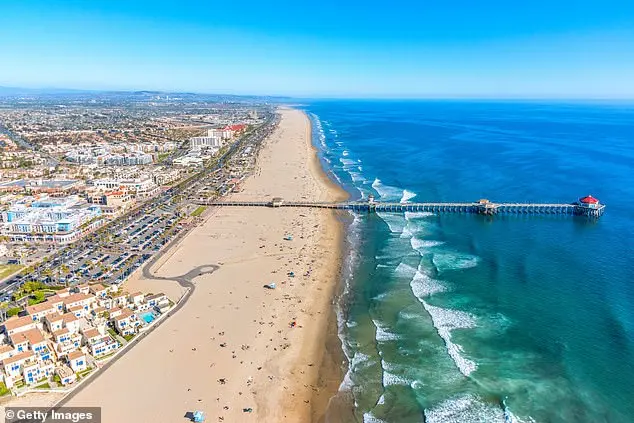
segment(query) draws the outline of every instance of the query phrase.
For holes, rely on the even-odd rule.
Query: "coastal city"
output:
[[[134,344],[135,338],[165,318],[178,299],[169,299],[163,292],[126,292],[125,281],[147,263],[157,259],[205,217],[208,207],[195,204],[198,199],[212,200],[240,190],[242,181],[254,171],[259,144],[275,128],[278,118],[267,103],[238,101],[228,98],[143,92],[139,93],[0,98],[0,395],[18,396],[31,392],[67,392],[82,380]]]

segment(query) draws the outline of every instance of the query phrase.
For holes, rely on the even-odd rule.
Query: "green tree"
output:
[[[7,310],[7,317],[12,317],[17,315],[21,310],[21,308],[17,307],[12,307]]]

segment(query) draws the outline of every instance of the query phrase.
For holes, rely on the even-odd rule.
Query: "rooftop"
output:
[[[29,359],[34,357],[34,353],[33,352],[29,350],[30,351],[26,351],[19,353],[12,357],[2,360],[2,365],[6,367],[8,365],[12,363],[20,361]]]
[[[32,316],[24,316],[22,317],[14,317],[9,319],[4,322],[4,325],[7,331],[8,331],[29,325],[34,323]]]
[[[86,354],[82,351],[80,350],[76,350],[71,352],[68,354],[68,360],[72,360],[86,356],[84,355]]]
[[[13,344],[16,345],[22,343],[26,341],[31,345],[38,344],[44,342],[45,340],[41,332],[37,329],[31,329],[26,331],[11,335],[10,337]]]

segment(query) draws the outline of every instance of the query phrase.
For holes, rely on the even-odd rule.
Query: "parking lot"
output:
[[[146,261],[182,229],[178,224],[179,220],[175,207],[169,204],[154,208],[150,213],[136,214],[123,219],[106,233],[96,234],[74,246],[61,251],[53,258],[43,263],[31,273],[15,277],[2,284],[0,301],[9,301],[13,291],[12,287],[23,281],[30,280],[40,281],[50,285],[72,285],[89,281],[107,284],[119,284]]]

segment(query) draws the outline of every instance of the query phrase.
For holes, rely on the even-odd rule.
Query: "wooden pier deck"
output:
[[[322,208],[348,210],[359,212],[380,212],[393,213],[416,212],[447,213],[465,213],[489,215],[504,214],[535,215],[579,215],[593,217],[599,217],[604,213],[605,205],[599,203],[591,208],[581,203],[560,204],[556,203],[494,203],[484,200],[468,203],[398,203],[367,201],[363,202],[341,202],[337,203],[319,202],[287,202],[277,198],[270,201],[207,201],[202,199],[194,202],[200,205],[240,207],[273,207]]]

